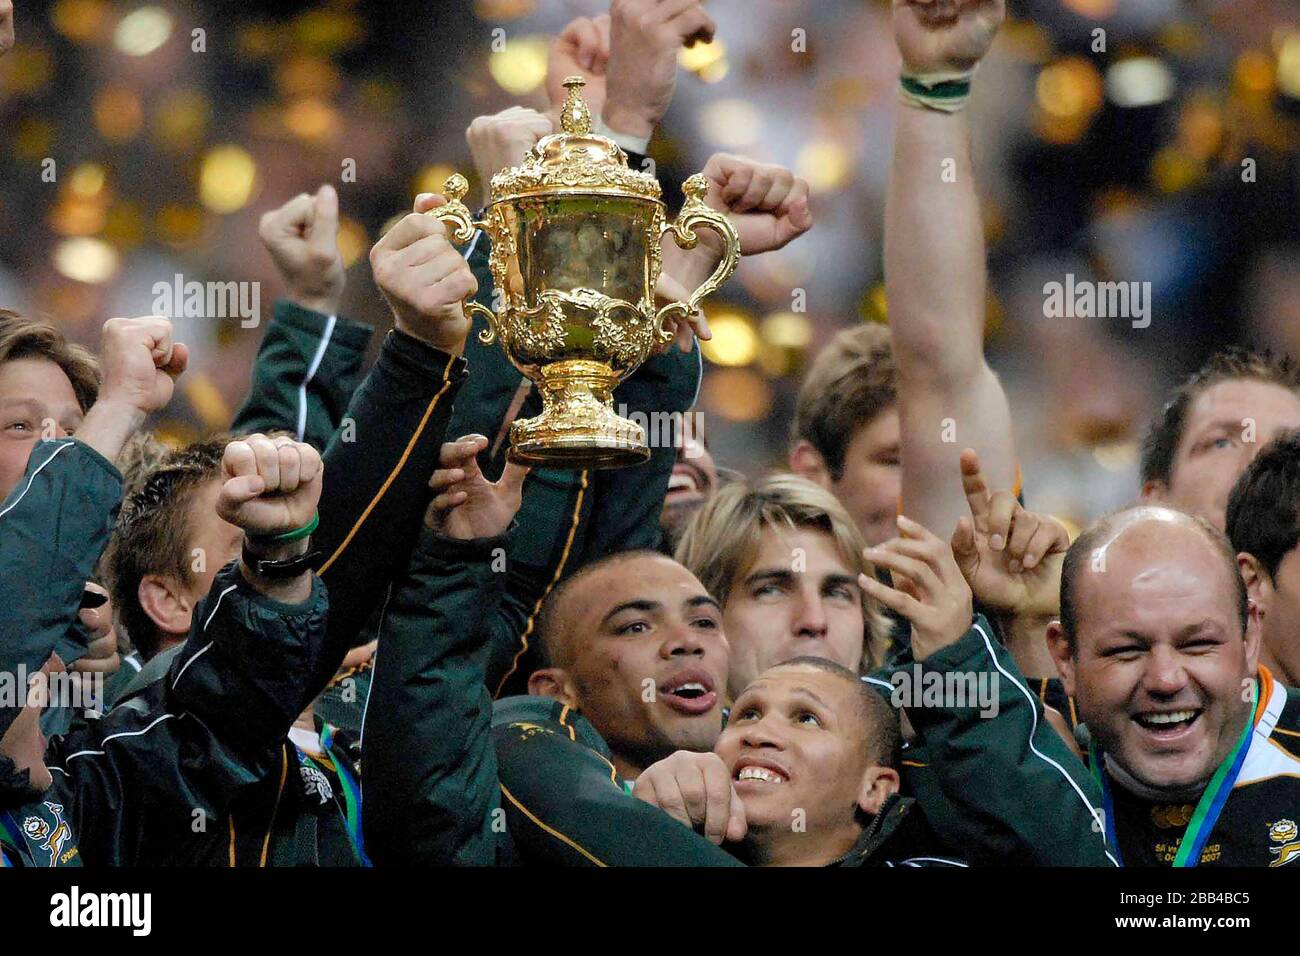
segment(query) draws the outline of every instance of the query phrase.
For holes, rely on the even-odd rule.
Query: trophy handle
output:
[[[444,184],[443,191],[448,200],[446,204],[426,213],[453,227],[450,234],[451,240],[459,245],[469,242],[477,230],[487,230],[487,224],[473,219],[463,200],[468,191],[468,183],[463,175],[456,173],[449,177]],[[487,328],[480,332],[479,341],[486,345],[492,344],[498,336],[497,316],[493,311],[474,301],[471,296],[463,300],[462,307],[467,318],[471,320],[476,313],[483,315],[487,323]]]
[[[701,173],[687,179],[682,188],[687,198],[675,221],[664,226],[660,238],[670,234],[681,248],[689,250],[696,246],[699,238],[695,230],[697,226],[711,228],[720,234],[727,247],[721,261],[713,273],[691,294],[686,302],[676,301],[663,306],[656,315],[656,334],[660,343],[670,343],[674,336],[673,330],[664,328],[668,320],[683,319],[698,309],[701,301],[716,291],[734,273],[741,254],[739,237],[734,227],[725,215],[707,206],[704,201],[709,183]]]

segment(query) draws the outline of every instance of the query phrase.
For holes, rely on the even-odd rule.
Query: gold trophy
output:
[[[466,300],[466,315],[482,314],[489,327],[479,335],[484,345],[498,339],[511,363],[538,386],[544,406],[540,416],[512,423],[510,459],[527,464],[573,468],[615,468],[648,460],[645,428],[613,411],[612,390],[657,349],[673,341],[675,321],[684,320],[733,273],[740,256],[739,237],[726,217],[704,205],[708,182],[698,173],[683,184],[686,200],[675,223],[667,224],[659,183],[651,175],[628,168],[626,153],[612,140],[592,133],[590,113],[580,92],[586,81],[577,76],[565,79],[568,96],[561,113],[562,131],[542,138],[519,165],[494,175],[485,221],[475,222],[463,201],[469,184],[457,173],[443,187],[449,203],[428,213],[454,226],[452,239],[465,244],[479,228],[491,238],[490,266],[501,305],[498,312]],[[684,250],[696,247],[696,226],[711,227],[723,237],[727,250],[716,270],[685,302],[675,301],[655,311],[653,298],[662,267],[660,240],[669,233]]]

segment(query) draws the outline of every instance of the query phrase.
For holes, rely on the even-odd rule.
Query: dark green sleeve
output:
[[[404,582],[395,590],[380,633],[363,735],[365,837],[368,854],[377,865],[494,865],[508,857],[508,839],[500,809],[496,762],[491,739],[492,701],[484,682],[490,645],[488,634],[501,602],[505,575],[493,570],[492,562],[505,546],[506,537],[459,542],[425,531]]]
[[[590,520],[591,531],[584,544],[591,559],[621,550],[654,549],[661,543],[660,517],[681,438],[683,416],[691,414],[702,373],[700,346],[696,341],[691,352],[683,353],[674,345],[662,354],[652,357],[614,392],[616,410],[645,427],[652,455],[649,461],[632,467],[595,472],[594,508]]]
[[[85,584],[91,577],[116,519],[122,492],[122,477],[115,467],[87,445],[72,439],[38,442],[33,447],[24,476],[0,506],[0,593],[4,594],[0,620],[0,669],[13,674],[21,664],[30,673],[40,668],[53,651],[68,665],[85,654],[84,629],[74,628]],[[0,732],[13,718],[14,710],[0,710]]]
[[[983,617],[977,616],[969,633],[914,667],[897,669],[892,679],[928,756],[928,772],[917,776],[935,783],[915,793],[930,823],[945,843],[976,864],[1075,866],[1107,866],[1115,864],[1106,847],[1099,789],[1080,760],[1044,718],[1040,702],[1027,686],[1008,653],[997,643]],[[986,682],[997,707],[953,706],[955,700],[944,699],[941,705],[913,705],[916,683],[924,688],[927,677],[939,681]],[[912,689],[901,683],[911,679]]]
[[[71,814],[84,861],[89,865],[184,864],[198,857],[198,846],[211,843],[210,827],[218,827],[234,798],[278,768],[280,748],[297,714],[306,679],[320,652],[329,604],[324,586],[315,578],[310,598],[300,605],[279,604],[254,590],[233,562],[219,573],[207,598],[197,607],[190,636],[163,680],[95,721],[79,722],[71,734],[52,740],[46,758],[65,811]]]
[[[390,582],[405,569],[418,535],[429,496],[428,482],[435,468],[457,394],[466,375],[466,362],[395,330],[386,337],[378,359],[350,401],[344,427],[337,432],[324,453],[324,492],[319,506],[320,524],[311,544],[321,555],[318,572],[330,590],[332,611],[319,667],[309,685],[312,699],[324,688],[357,638],[371,613],[382,604]]]
[[[521,862],[533,865],[572,866],[736,866],[743,865],[720,848],[650,804],[626,793],[615,779],[614,768],[595,751],[568,736],[562,728],[529,722],[504,724],[493,728],[499,770],[501,790],[516,854]]]
[[[308,310],[284,299],[277,301],[253,367],[250,390],[232,425],[232,431],[239,433],[286,431],[321,450],[325,447],[340,424],[350,400],[360,381],[364,355],[373,330],[368,326]]]

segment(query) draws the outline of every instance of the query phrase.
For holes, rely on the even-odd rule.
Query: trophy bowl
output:
[[[685,183],[686,201],[675,223],[666,223],[660,187],[653,176],[628,168],[626,153],[610,139],[591,133],[589,112],[581,96],[582,77],[567,78],[569,94],[561,115],[562,131],[542,138],[519,166],[503,170],[491,179],[492,200],[481,223],[473,220],[463,202],[469,183],[457,173],[443,187],[449,203],[428,213],[454,227],[451,238],[464,244],[481,228],[491,240],[490,266],[497,294],[495,310],[467,300],[466,315],[481,314],[489,326],[479,337],[486,345],[498,339],[510,362],[537,386],[544,406],[538,416],[511,424],[509,458],[526,464],[573,468],[613,468],[642,462],[650,456],[643,427],[613,411],[612,390],[657,350],[672,341],[676,322],[684,320],[734,272],[740,253],[738,238],[729,220],[703,203],[708,183],[698,174]],[[655,310],[655,290],[662,269],[661,240],[667,234],[687,250],[698,243],[697,225],[718,230],[727,249],[714,273],[684,302],[671,302]]]

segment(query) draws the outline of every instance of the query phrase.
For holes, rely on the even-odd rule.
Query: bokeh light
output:
[[[135,10],[123,17],[114,32],[113,42],[116,49],[129,56],[138,57],[147,56],[162,47],[170,37],[173,27],[173,16],[163,8],[155,6],[146,6]]]
[[[511,94],[520,95],[530,93],[539,88],[545,81],[549,48],[549,40],[544,36],[530,35],[507,40],[501,51],[493,52],[488,58],[488,68],[491,76],[502,89]]]
[[[1173,73],[1164,62],[1152,57],[1138,56],[1116,62],[1106,71],[1105,84],[1107,97],[1118,106],[1128,108],[1139,108],[1157,105],[1169,99],[1174,94],[1175,84]]]
[[[114,248],[103,240],[90,237],[76,237],[63,240],[55,246],[53,261],[55,269],[62,275],[75,281],[91,284],[100,284],[112,279],[120,267],[120,257]]]
[[[247,204],[253,196],[257,181],[256,165],[248,152],[240,146],[233,144],[225,144],[214,148],[203,157],[199,185],[199,198],[203,205],[211,211],[221,214],[233,213]]]
[[[701,136],[707,140],[729,148],[739,148],[755,144],[760,138],[763,131],[762,113],[751,102],[741,99],[722,99],[707,103],[700,109],[697,126]]]
[[[713,336],[711,340],[700,343],[705,357],[715,364],[725,366],[743,366],[752,363],[758,355],[759,341],[756,333],[750,322],[738,312],[720,309],[716,312],[706,311],[707,320]]]

